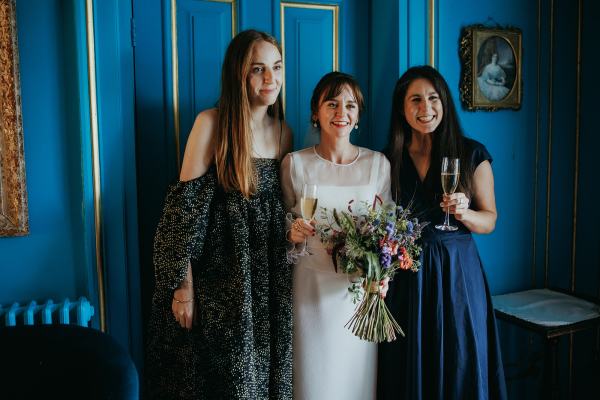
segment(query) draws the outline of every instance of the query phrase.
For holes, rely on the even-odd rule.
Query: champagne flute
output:
[[[317,208],[318,199],[317,196],[317,184],[310,184],[304,183],[301,196],[301,212],[303,220],[308,224],[313,218]],[[307,239],[305,236],[304,245],[304,252],[308,253],[307,248]]]
[[[445,195],[453,194],[458,186],[460,173],[460,160],[456,158],[443,157],[441,165],[441,176],[442,188]],[[447,208],[444,223],[440,225],[435,225],[436,229],[444,231],[456,231],[459,227],[449,224],[449,208]]]

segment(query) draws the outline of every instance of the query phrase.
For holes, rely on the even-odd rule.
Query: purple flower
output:
[[[385,269],[389,268],[392,261],[392,256],[389,254],[382,253],[381,255],[380,253],[379,259],[380,263],[384,269]]]
[[[388,222],[386,225],[385,229],[388,235],[388,236],[392,236],[394,232],[395,229],[394,224],[393,222]]]

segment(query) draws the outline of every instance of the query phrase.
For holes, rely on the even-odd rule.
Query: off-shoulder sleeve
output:
[[[155,271],[156,285],[165,289],[176,289],[186,276],[188,264],[191,258],[198,257],[201,252],[207,230],[211,203],[214,197],[217,181],[213,171],[209,170],[205,175],[190,181],[179,181],[169,186],[162,215],[158,225],[154,241],[154,254],[153,258]]]

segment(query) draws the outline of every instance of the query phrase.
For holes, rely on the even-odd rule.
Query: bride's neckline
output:
[[[316,157],[330,164],[337,166],[349,166],[354,164],[360,158],[361,152],[361,148],[358,146],[356,146],[358,150],[356,157],[350,162],[348,163],[337,163],[327,159],[321,156],[318,152],[315,144],[312,148],[314,153]]]

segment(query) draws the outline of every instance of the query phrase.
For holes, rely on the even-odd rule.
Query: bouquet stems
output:
[[[352,331],[353,334],[363,340],[379,343],[384,341],[390,342],[396,339],[396,333],[400,334],[404,337],[404,333],[399,325],[394,319],[385,302],[378,292],[367,291],[360,302],[357,306],[355,312],[345,326]]]

